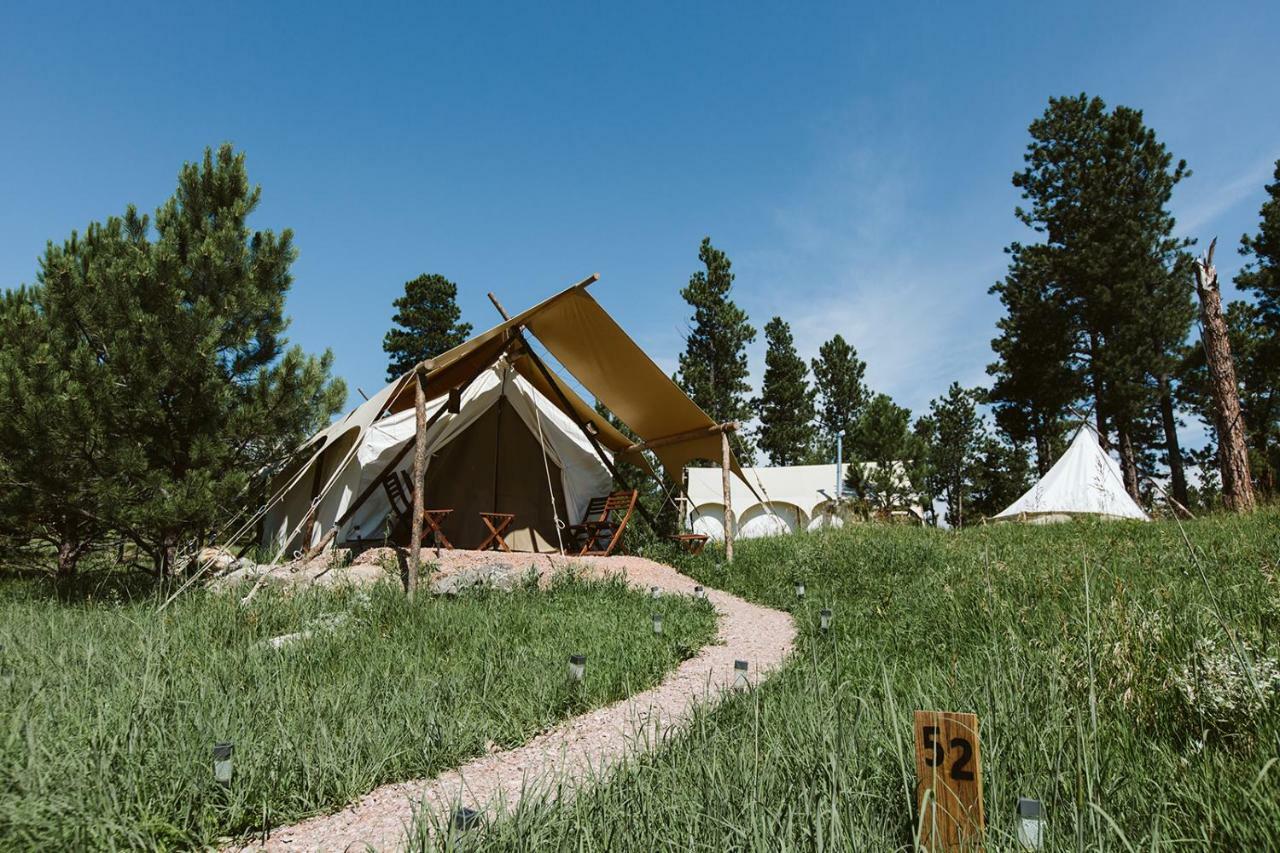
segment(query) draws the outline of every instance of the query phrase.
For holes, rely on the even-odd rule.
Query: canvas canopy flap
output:
[[[1068,449],[1035,485],[994,519],[1042,518],[1052,516],[1094,515],[1103,517],[1148,520],[1148,516],[1126,491],[1118,464],[1101,447],[1091,426],[1083,425]]]
[[[527,326],[564,368],[636,434],[649,441],[710,428],[716,425],[634,342],[586,291],[577,287],[529,316]],[[721,436],[710,433],[659,448],[654,451],[671,479],[678,482],[684,465],[695,459],[721,460]],[[731,460],[731,468],[741,479],[742,473],[735,458]]]

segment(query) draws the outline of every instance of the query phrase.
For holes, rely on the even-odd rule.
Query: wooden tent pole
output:
[[[734,521],[731,496],[731,461],[732,457],[728,435],[729,431],[721,431],[722,469],[722,482],[724,509],[724,526],[726,561],[733,562]]]
[[[648,450],[653,450],[699,438],[712,436],[727,432],[735,431],[739,426],[737,422],[732,421],[683,432],[660,438],[633,444],[624,449],[622,453],[633,453]]]
[[[415,367],[415,414],[416,418],[414,468],[413,510],[407,583],[406,587],[408,598],[412,601],[416,592],[420,567],[425,503],[425,479],[427,459],[426,434],[427,430],[425,372],[431,368],[428,361]]]

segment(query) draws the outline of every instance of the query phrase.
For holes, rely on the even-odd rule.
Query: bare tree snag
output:
[[[1226,324],[1223,317],[1218,275],[1213,263],[1213,255],[1216,244],[1216,237],[1211,243],[1207,254],[1196,260],[1194,267],[1196,289],[1200,300],[1201,334],[1208,366],[1218,440],[1224,502],[1228,509],[1238,513],[1252,512],[1256,506],[1250,473],[1244,425],[1238,394],[1238,387]]]
[[[425,378],[423,365],[419,365],[415,370],[415,412],[416,416],[413,501],[410,549],[406,587],[408,598],[412,601],[416,592],[420,567],[425,503],[425,473],[427,458],[426,432],[427,428]]]

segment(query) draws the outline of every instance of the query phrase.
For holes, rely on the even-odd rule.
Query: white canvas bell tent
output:
[[[425,508],[452,510],[440,527],[456,547],[477,547],[487,534],[480,512],[513,513],[516,517],[506,541],[516,550],[555,550],[560,544],[556,526],[579,523],[589,501],[613,491],[620,476],[614,462],[625,462],[652,476],[647,450],[674,480],[691,459],[722,457],[739,478],[742,470],[724,442],[726,426],[715,423],[654,363],[586,291],[599,277],[594,275],[434,358],[423,362],[303,444],[271,483],[271,497],[246,525],[258,526],[262,545],[283,554],[357,542],[382,541],[392,508],[390,492],[402,487],[411,497],[414,450],[418,447],[416,400],[419,387],[425,393]],[[633,434],[628,436],[575,393],[565,380],[530,348],[529,337],[538,339],[549,355]]]
[[[1082,516],[1122,519],[1150,520],[1148,516],[1126,491],[1118,464],[1102,448],[1092,427],[1084,423],[1068,449],[1033,487],[991,520],[1049,523]]]
[[[591,498],[611,491],[611,473],[574,422],[501,358],[463,389],[456,413],[447,412],[448,393],[427,402],[427,415],[435,420],[427,432],[427,470],[426,507],[453,509],[440,525],[444,535],[459,548],[476,545],[488,535],[479,513],[497,511],[516,515],[505,541],[515,550],[540,552],[560,550],[556,520],[568,525],[580,520]],[[413,454],[400,452],[415,440],[415,411],[410,409],[378,419],[365,433],[354,459],[315,514],[312,538],[335,525],[358,496],[375,487],[344,523],[340,536],[347,543],[395,538],[392,526],[403,520],[403,507],[394,513],[388,492],[375,486],[386,476],[411,484]],[[264,526],[272,543],[280,544],[310,505],[300,492],[268,513]]]

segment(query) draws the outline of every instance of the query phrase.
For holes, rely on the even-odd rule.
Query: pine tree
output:
[[[825,462],[834,457],[835,437],[841,433],[849,434],[871,394],[864,382],[866,363],[859,358],[855,349],[839,333],[819,347],[818,357],[811,361],[818,404],[815,462]]]
[[[1142,112],[1121,106],[1109,111],[1101,100],[1084,95],[1051,99],[1047,111],[1030,125],[1032,140],[1025,156],[1027,167],[1012,179],[1031,205],[1016,212],[1024,223],[1045,235],[1041,260],[1047,268],[1045,277],[1071,316],[1075,367],[1088,384],[1100,435],[1115,429],[1127,489],[1137,499],[1139,459],[1143,450],[1134,439],[1160,395],[1160,383],[1187,333],[1193,315],[1186,287],[1173,287],[1188,242],[1172,237],[1174,221],[1167,208],[1174,186],[1190,173],[1182,160],[1175,164],[1171,154],[1143,122]],[[1168,447],[1176,447],[1176,432],[1165,436]]]
[[[758,446],[767,454],[771,464],[782,466],[802,464],[810,454],[814,432],[814,392],[809,386],[805,362],[797,354],[789,325],[779,317],[775,317],[764,327],[767,346],[761,396],[751,401],[759,416]]]
[[[260,190],[249,183],[243,157],[226,145],[180,170],[177,193],[156,212],[154,226],[133,208],[47,249],[31,299],[44,321],[42,350],[6,349],[0,362],[5,372],[36,368],[47,371],[46,386],[76,394],[74,418],[93,445],[90,470],[58,473],[54,484],[70,497],[86,492],[110,496],[105,508],[96,497],[74,509],[134,541],[163,575],[172,568],[177,548],[193,544],[237,506],[254,502],[254,477],[283,461],[303,439],[328,420],[346,398],[343,383],[330,379],[331,354],[315,358],[287,346],[283,302],[292,280],[289,268],[296,255],[291,232],[251,231],[246,222],[259,203]],[[32,433],[19,450],[48,458],[66,450],[58,434]],[[8,460],[15,451],[7,445],[2,454]],[[54,519],[30,519],[48,526]]]
[[[927,448],[918,434],[911,429],[911,411],[894,403],[888,395],[878,394],[870,399],[853,426],[847,446],[849,466],[844,487],[868,509],[883,512],[904,508],[921,498],[927,484]]]
[[[1232,329],[1231,341],[1243,390],[1241,400],[1246,428],[1250,438],[1252,468],[1261,491],[1268,496],[1275,496],[1280,478],[1280,161],[1276,162],[1273,184],[1266,185],[1267,199],[1261,207],[1259,229],[1256,236],[1242,236],[1240,252],[1250,261],[1234,280],[1240,289],[1256,296],[1256,306],[1236,302],[1228,308],[1228,321]]]
[[[394,327],[384,336],[383,349],[390,356],[386,380],[393,381],[423,361],[447,351],[467,340],[472,334],[472,324],[460,322],[461,312],[457,304],[457,284],[437,274],[424,274],[404,284],[404,294],[392,302],[396,312],[393,318]]]
[[[966,522],[966,504],[974,482],[981,448],[986,437],[985,429],[975,404],[975,392],[961,388],[959,384],[953,382],[946,395],[931,401],[929,414],[922,422],[921,432],[928,443],[928,463],[930,475],[937,486],[936,493],[945,500],[947,507],[947,523],[953,527],[962,527]]]
[[[1030,488],[1032,481],[1030,461],[1026,452],[1021,446],[1011,443],[999,436],[987,435],[980,444],[978,459],[973,471],[972,494],[967,515],[970,520],[993,516],[1007,507]]]
[[[716,422],[745,421],[751,417],[751,408],[746,396],[750,389],[746,347],[756,339],[756,331],[750,324],[746,314],[730,298],[734,278],[730,261],[724,252],[713,247],[709,237],[702,240],[698,258],[705,268],[694,273],[680,294],[693,309],[692,325],[686,340],[685,350],[679,357],[677,381],[693,401]],[[734,435],[734,447],[743,461],[749,464],[754,454],[739,429]]]
[[[1054,285],[1046,247],[1014,244],[1007,250],[1011,260],[1006,278],[992,287],[990,292],[998,294],[1007,314],[997,322],[1001,334],[990,343],[998,359],[986,369],[995,379],[985,398],[992,405],[997,426],[1016,442],[1029,442],[1035,448],[1037,467],[1042,476],[1065,448],[1064,431],[1071,404],[1084,394],[1084,385],[1074,365],[1076,334],[1064,295]]]

